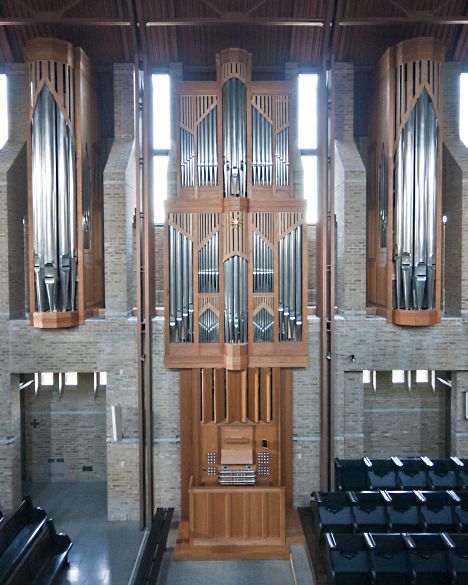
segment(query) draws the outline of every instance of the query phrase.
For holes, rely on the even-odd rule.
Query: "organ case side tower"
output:
[[[83,323],[86,316],[103,306],[104,285],[103,276],[102,194],[99,178],[94,93],[90,63],[82,50],[58,39],[38,38],[28,42],[26,50],[29,83],[27,96],[29,117],[28,135],[29,233],[30,282],[30,318],[33,326],[45,328],[72,327]]]
[[[251,81],[251,55],[240,49],[226,49],[217,55],[217,81],[179,82],[176,88],[176,144],[178,176],[177,195],[166,203],[165,264],[165,366],[181,370],[182,515],[190,519],[190,543],[196,544],[284,543],[285,506],[291,504],[292,483],[291,414],[292,376],[290,368],[307,366],[305,201],[293,192],[294,163],[295,95],[293,81]]]
[[[368,194],[368,300],[388,321],[399,325],[416,326],[430,325],[440,321],[441,286],[442,138],[441,109],[441,75],[444,52],[440,42],[432,38],[415,38],[398,44],[383,55],[376,69],[370,134],[371,142],[370,156],[371,178]]]

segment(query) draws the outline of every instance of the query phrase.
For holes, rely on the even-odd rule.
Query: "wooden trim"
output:
[[[64,312],[60,311],[61,312],[33,312],[33,326],[39,328],[51,329],[68,328],[79,326],[79,315],[77,311],[68,311]]]

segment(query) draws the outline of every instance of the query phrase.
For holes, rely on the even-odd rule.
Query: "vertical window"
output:
[[[468,113],[467,109],[468,99],[468,73],[462,73],[460,76],[459,106],[459,126],[460,138],[464,144],[468,147]]]
[[[0,74],[0,111],[4,114],[0,118],[0,149],[2,149],[6,142],[8,138],[8,112],[7,89],[7,76],[4,74]]]
[[[167,197],[167,177],[169,154],[171,139],[170,83],[170,76],[167,74],[152,74],[152,113],[153,123],[152,136],[153,174],[154,212],[154,219],[155,223],[164,223],[164,202]]]
[[[106,386],[107,384],[107,372],[100,372],[99,375],[99,385],[102,386]]]
[[[371,382],[371,371],[369,370],[364,370],[363,373],[363,384],[370,384]]]
[[[303,169],[304,191],[304,197],[307,202],[307,213],[306,218],[308,223],[316,223],[318,216],[318,182],[317,178],[318,158],[317,89],[318,90],[318,74],[300,74],[298,78],[298,145],[300,152]]]

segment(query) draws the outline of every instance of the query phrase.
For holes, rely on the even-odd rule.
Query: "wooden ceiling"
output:
[[[293,60],[304,66],[320,66],[325,51],[332,51],[338,61],[353,61],[356,65],[373,65],[387,47],[407,38],[418,36],[435,36],[445,44],[448,59],[468,61],[468,0],[173,0],[3,0],[0,4],[0,63],[23,60],[23,50],[27,40],[36,36],[51,36],[61,38],[83,47],[97,67],[108,67],[114,62],[134,61],[137,45],[141,46],[151,65],[165,65],[176,60],[193,67],[214,67],[214,54],[222,48],[233,46],[242,47],[253,53],[253,67],[269,69]]]

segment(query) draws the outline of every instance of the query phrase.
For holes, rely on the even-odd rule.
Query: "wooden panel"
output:
[[[190,540],[193,545],[202,545],[207,544],[214,545],[259,544],[280,545],[285,543],[285,499],[284,488],[263,488],[257,487],[245,488],[239,487],[234,489],[218,487],[214,488],[189,487],[191,508],[189,528],[190,532]]]
[[[179,394],[180,408],[181,464],[181,517],[188,517],[189,510],[188,493],[189,482],[192,475],[193,457],[193,450],[192,419],[193,413],[192,390],[192,370],[180,370],[180,390]]]
[[[225,370],[221,368],[214,369],[214,404],[215,422],[219,423],[225,420],[226,416],[226,400],[225,377]]]
[[[206,368],[202,370],[202,385],[201,389],[202,401],[202,422],[205,423],[212,422],[214,418],[214,414],[213,407],[214,409],[213,398],[213,370],[210,368]]]

